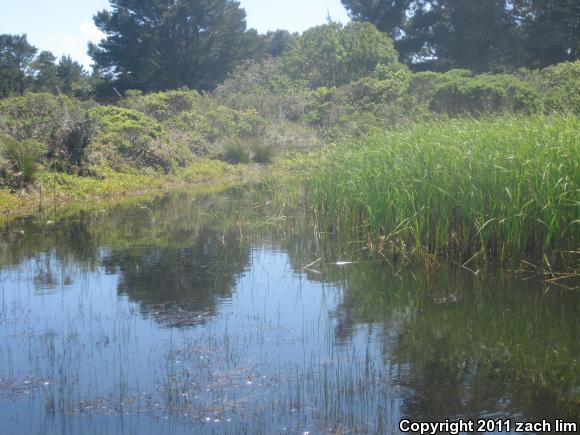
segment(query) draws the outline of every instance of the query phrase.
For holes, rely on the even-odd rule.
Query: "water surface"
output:
[[[247,191],[235,189],[216,194],[173,193],[160,198],[89,207],[57,216],[50,215],[17,221],[3,229],[0,243],[0,434],[36,434],[347,433],[398,433],[399,420],[431,421],[465,418],[510,418],[521,421],[562,418],[576,422],[580,413],[580,340],[580,293],[546,290],[540,282],[517,280],[504,275],[483,278],[466,271],[442,269],[429,276],[416,267],[391,265],[367,257],[360,244],[318,240],[307,222],[263,214],[264,209]]]

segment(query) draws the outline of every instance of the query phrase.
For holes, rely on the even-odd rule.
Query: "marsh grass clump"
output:
[[[246,164],[250,163],[251,159],[250,150],[248,146],[239,140],[231,140],[226,143],[224,147],[223,154],[223,158],[226,162],[234,164],[240,164],[238,163]]]
[[[336,147],[327,152],[319,166],[311,175],[307,187],[312,193],[320,225],[333,231],[345,233],[354,229],[368,238],[369,244],[377,251],[403,251],[426,257],[455,259],[464,264],[469,261],[493,262],[525,259],[545,266],[551,270],[573,263],[576,271],[579,267],[573,253],[578,251],[580,236],[580,122],[576,116],[538,116],[529,117],[515,116],[481,119],[452,119],[415,125],[406,129],[369,136],[360,143]]]
[[[257,163],[261,163],[264,164],[272,162],[274,155],[274,148],[270,145],[266,144],[262,142],[256,142],[251,145],[252,156],[252,160]]]
[[[16,172],[14,176],[20,184],[26,185],[35,180],[40,168],[40,161],[47,151],[45,146],[37,142],[30,140],[19,141],[7,136],[0,136],[0,148],[5,156],[13,165]]]

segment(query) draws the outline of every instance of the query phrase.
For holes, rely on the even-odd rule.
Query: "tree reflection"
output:
[[[203,321],[209,316],[213,315],[220,300],[231,296],[238,277],[248,266],[250,258],[250,248],[231,233],[225,235],[206,229],[200,231],[191,246],[178,248],[146,247],[138,250],[114,252],[105,259],[105,265],[110,270],[116,270],[120,273],[119,294],[128,296],[131,301],[138,303],[143,314],[151,316],[157,321],[168,326],[189,326]]]
[[[343,299],[333,314],[337,322],[335,333],[338,341],[350,341],[359,324],[382,325],[384,363],[396,366],[396,383],[407,391],[403,406],[404,414],[417,421],[465,416],[470,417],[479,416],[484,412],[512,415],[522,412],[531,420],[562,418],[575,419],[580,413],[580,404],[577,388],[580,383],[580,343],[577,338],[580,333],[580,302],[576,294],[555,292],[545,293],[539,283],[514,281],[507,279],[476,279],[468,273],[441,270],[432,278],[418,270],[392,271],[382,267],[356,265],[348,269],[329,271],[330,279],[343,282]]]

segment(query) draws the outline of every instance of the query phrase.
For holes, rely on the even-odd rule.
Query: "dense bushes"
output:
[[[125,99],[121,101],[122,107],[137,110],[155,119],[160,122],[165,121],[183,112],[191,111],[196,104],[200,104],[201,97],[198,92],[184,89],[164,92],[158,92],[144,95],[139,91],[128,91]]]
[[[388,129],[414,121],[436,118],[440,115],[451,116],[509,113],[563,112],[580,113],[580,62],[559,64],[539,71],[521,70],[512,75],[474,74],[467,70],[452,70],[444,73],[428,72],[414,73],[394,60],[390,41],[366,25],[352,23],[345,27],[335,24],[313,29],[291,43],[288,51],[279,58],[247,63],[239,68],[210,95],[182,89],[145,95],[138,91],[130,91],[115,105],[99,105],[44,93],[34,94],[0,100],[0,133],[20,149],[3,147],[0,165],[3,177],[27,183],[41,164],[51,170],[85,174],[97,173],[103,165],[121,171],[130,168],[141,170],[146,168],[169,172],[200,157],[219,158],[232,162],[269,162],[279,148],[311,149],[324,141],[343,141],[349,137],[364,135],[375,129]],[[298,59],[306,59],[311,63],[303,66],[319,72],[334,71],[334,78],[327,82],[305,71],[297,73]],[[319,38],[330,38],[334,48],[333,55],[315,57]],[[364,35],[358,47],[352,35]],[[339,86],[314,86],[322,83],[335,83]],[[369,57],[366,61],[359,57],[366,53]],[[42,150],[35,148],[33,144],[42,144]]]
[[[313,80],[307,69],[311,67],[319,71],[330,71],[334,68],[347,68],[346,64],[337,66],[337,56],[317,56],[315,68],[309,50],[315,52],[305,41],[333,37],[334,44],[340,46],[340,36],[346,29],[332,24],[311,31],[292,43],[289,51],[278,61],[270,59],[262,64],[250,63],[238,68],[215,92],[218,101],[237,110],[254,110],[270,123],[277,123],[282,120],[301,124],[317,130],[319,135],[333,140],[363,133],[375,128],[387,128],[419,119],[432,118],[439,114],[454,116],[498,113],[579,112],[580,62],[557,65],[535,72],[523,71],[516,74],[485,74],[475,75],[469,70],[452,70],[443,73],[433,72],[412,73],[404,65],[391,61],[387,64],[378,63],[363,76],[339,86],[322,86],[310,88],[316,84],[336,82]],[[300,65],[297,59],[302,59],[305,63]],[[291,56],[296,65],[289,61]]]
[[[167,135],[162,125],[152,118],[143,113],[136,110],[112,106],[101,106],[92,111],[92,115],[98,128],[98,133],[94,141],[102,147],[94,146],[94,151],[100,150],[104,151],[108,161],[114,161],[117,154],[125,159],[114,163],[122,163],[129,162],[138,167],[150,166],[168,171],[177,165],[185,163],[191,156],[189,150],[166,142]],[[115,153],[111,153],[114,149]]]
[[[472,77],[464,74],[456,74],[452,71],[440,76],[433,87],[432,96],[428,107],[434,112],[455,115],[466,113],[533,113],[538,111],[541,106],[539,94],[531,84],[524,82],[513,76],[507,75],[493,75],[485,74]]]
[[[332,23],[312,28],[306,31],[299,37],[291,41],[288,48],[282,55],[280,61],[283,69],[292,80],[306,80],[311,88],[339,86],[356,80],[372,73],[378,64],[390,65],[396,63],[398,56],[392,40],[384,33],[380,32],[373,24],[361,22],[352,22],[343,27],[340,23]]]
[[[56,169],[65,169],[81,163],[87,146],[91,139],[93,131],[93,125],[89,113],[90,103],[82,103],[76,100],[63,96],[40,93],[0,100],[0,133],[10,136],[19,141],[25,141],[30,140],[44,144],[47,148],[47,157]]]
[[[544,99],[544,104],[547,111],[569,111],[576,114],[580,114],[580,61],[574,62],[566,62],[548,67],[543,70],[539,73],[540,78],[539,83],[540,91],[543,95]]]

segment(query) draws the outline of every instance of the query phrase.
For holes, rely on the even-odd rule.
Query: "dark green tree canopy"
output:
[[[29,82],[28,69],[37,52],[36,48],[28,43],[26,35],[14,35],[2,34],[0,37],[0,97],[4,97],[17,94],[22,94],[25,90]]]
[[[87,74],[82,65],[75,61],[69,56],[63,56],[58,63],[55,56],[49,51],[42,51],[37,55],[37,48],[29,44],[25,35],[6,35],[0,35],[0,97],[22,95],[28,91],[39,92],[60,93],[85,98],[93,94],[93,85],[91,77]]]
[[[526,56],[527,64],[532,67],[543,67],[565,61],[574,61],[580,57],[580,2],[576,0],[514,0],[514,9],[517,18],[523,29],[523,50]]]
[[[30,65],[33,77],[32,89],[36,92],[55,92],[59,89],[60,81],[58,77],[58,68],[56,62],[56,57],[49,51],[42,51]]]
[[[74,60],[69,56],[63,56],[57,66],[57,76],[62,86],[62,92],[68,95],[72,95],[76,91],[78,91],[79,85],[83,82],[87,80],[87,75],[82,65]]]
[[[147,90],[160,90],[187,86],[196,89],[210,89],[225,78],[226,74],[244,58],[253,56],[249,52],[259,45],[256,32],[246,32],[245,12],[236,0],[111,0],[111,11],[101,11],[94,17],[95,25],[108,36],[97,45],[90,44],[89,52],[97,67],[117,80],[120,87]]]
[[[263,43],[263,53],[273,57],[277,57],[281,55],[285,50],[292,40],[296,39],[299,36],[296,34],[292,34],[286,30],[278,30],[274,31],[270,31],[265,34],[261,36]]]
[[[521,66],[540,67],[564,61],[577,60],[580,49],[580,2],[576,0],[341,0],[353,19],[372,22],[382,31],[389,33],[394,39],[402,60],[418,69],[434,69],[467,68],[479,71],[514,69]]]

